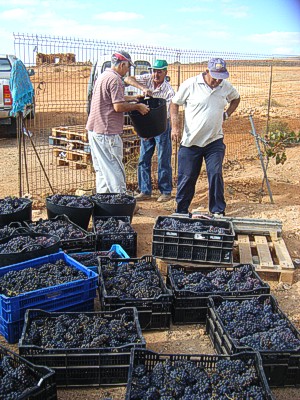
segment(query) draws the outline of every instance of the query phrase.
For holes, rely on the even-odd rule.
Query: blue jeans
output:
[[[222,166],[226,147],[221,138],[203,147],[194,146],[188,147],[180,146],[178,154],[178,179],[176,199],[178,213],[188,213],[188,209],[191,203],[195,193],[195,186],[201,170],[203,159],[205,160],[209,186],[209,211],[212,213],[221,213],[225,212],[226,204],[224,196],[224,184],[222,174]]]
[[[170,123],[168,122],[167,128],[165,132],[158,136],[147,140],[141,138],[140,154],[138,168],[138,183],[140,192],[147,194],[152,194],[151,169],[151,159],[157,146],[158,170],[158,188],[162,194],[170,194],[172,190],[172,177],[171,156],[172,152],[171,135]]]

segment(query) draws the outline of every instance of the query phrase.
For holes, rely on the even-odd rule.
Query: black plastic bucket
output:
[[[138,135],[143,138],[150,138],[158,136],[167,130],[167,109],[166,100],[161,98],[152,98],[143,99],[139,102],[149,106],[150,110],[147,114],[143,115],[136,111],[128,112],[133,126]]]
[[[27,231],[29,232],[18,233],[17,230],[14,234],[1,240],[0,241],[0,245],[5,244],[14,238],[18,238],[21,236],[28,236],[34,239],[35,238],[43,237],[52,239],[52,243],[47,246],[35,250],[12,253],[0,253],[0,267],[8,266],[9,265],[16,264],[21,262],[51,254],[58,252],[60,247],[60,241],[59,237],[47,234],[39,234]]]
[[[76,207],[64,205],[54,204],[51,200],[51,196],[46,198],[46,204],[48,219],[52,219],[59,215],[65,215],[74,223],[86,231],[88,228],[89,223],[93,210],[93,201],[90,207]],[[68,197],[77,198],[81,196],[72,196],[68,195]]]
[[[24,198],[19,198],[21,199],[23,204],[24,204],[23,208],[17,211],[10,213],[0,213],[0,226],[8,225],[12,222],[18,222],[31,221],[32,219],[32,202],[30,199]],[[0,199],[0,200],[4,201],[4,199]]]
[[[112,203],[104,202],[101,197],[112,195],[119,195],[119,193],[107,193],[99,194],[91,196],[91,201],[92,200],[94,204],[94,208],[93,215],[97,217],[98,216],[130,216],[130,223],[133,217],[134,211],[136,204],[136,200],[134,197],[127,194],[125,195],[129,201],[128,203]]]

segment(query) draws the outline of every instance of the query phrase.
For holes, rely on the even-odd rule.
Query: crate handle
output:
[[[54,292],[47,295],[47,298],[51,299],[55,299],[59,297],[63,294],[63,291],[57,291],[59,292]]]

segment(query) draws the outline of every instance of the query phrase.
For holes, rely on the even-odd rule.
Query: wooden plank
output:
[[[253,264],[253,261],[251,251],[249,236],[247,235],[238,235],[238,243],[239,255],[239,259],[241,264]]]
[[[267,239],[265,236],[254,236],[255,241],[259,258],[259,261],[260,267],[265,267],[274,268],[274,264],[271,256]]]
[[[279,265],[283,268],[290,269],[294,269],[294,265],[286,247],[284,240],[281,238],[276,239],[278,240],[273,241],[275,252],[278,259]]]

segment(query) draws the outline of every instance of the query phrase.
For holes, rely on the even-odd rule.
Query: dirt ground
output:
[[[263,192],[261,188],[263,173],[258,158],[242,163],[233,163],[225,165],[224,174],[226,190],[227,208],[227,216],[232,217],[281,220],[283,228],[282,233],[291,257],[295,263],[294,281],[292,285],[281,283],[277,281],[269,281],[273,293],[278,300],[280,306],[293,322],[298,329],[300,328],[300,313],[299,309],[300,289],[300,182],[300,177],[298,165],[300,158],[300,146],[287,148],[287,162],[282,166],[276,166],[272,161],[268,168],[268,176],[274,201],[272,205],[265,184]],[[179,353],[196,354],[204,353],[213,354],[214,350],[205,331],[205,325],[173,326],[169,330],[144,332],[147,348],[160,353]],[[139,203],[140,209],[133,219],[133,226],[138,234],[138,256],[151,254],[152,238],[152,230],[156,217],[160,215],[168,215],[175,211],[175,200],[164,203],[157,203],[155,194],[151,200]],[[58,389],[58,400],[73,400],[102,399],[109,397],[115,400],[124,399],[125,387],[116,387],[114,388],[80,389]],[[198,209],[207,213],[207,182],[205,172],[200,177],[191,209]],[[272,389],[272,391],[276,400],[300,399],[300,390],[295,388]],[[39,203],[34,205],[33,219],[46,218],[46,211]],[[0,335],[0,343],[16,351],[18,345],[8,345]],[[99,309],[99,303],[96,299],[96,308]],[[13,185],[10,181],[6,185]]]

